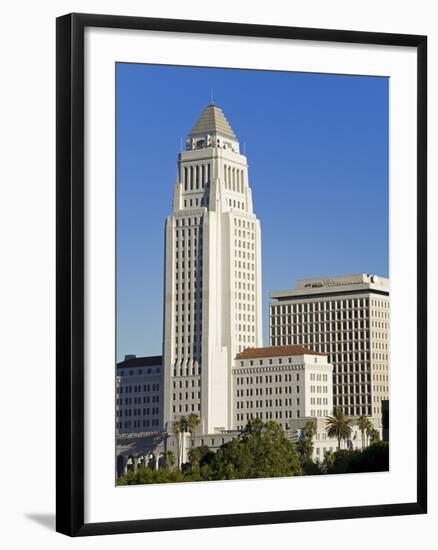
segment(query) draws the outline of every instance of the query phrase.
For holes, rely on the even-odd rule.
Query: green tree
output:
[[[333,454],[331,462],[327,465],[326,472],[330,474],[358,473],[380,471],[388,471],[389,467],[389,448],[386,442],[379,441],[371,444],[363,450],[343,450],[337,451]]]
[[[199,425],[200,424],[200,420],[199,416],[195,413],[191,413],[188,417],[187,420],[187,424],[188,430],[190,433],[192,438],[196,429]]]
[[[131,470],[118,478],[117,485],[135,485],[142,484],[161,483],[178,482],[185,481],[183,474],[177,470],[171,471],[163,469],[153,470],[149,468],[142,467],[135,470]]]
[[[324,453],[324,457],[322,467],[324,473],[329,473],[334,464],[335,460],[335,453],[330,449]]]
[[[303,466],[307,463],[311,462],[313,453],[314,445],[313,443],[316,432],[316,425],[314,421],[307,421],[303,428],[299,437],[296,443],[296,447],[300,457],[301,463]]]
[[[374,428],[370,421],[370,425],[367,428],[366,433],[369,439],[371,444],[378,442],[380,440],[380,436],[378,430]]]
[[[365,415],[361,415],[357,420],[357,424],[361,433],[362,445],[362,449],[366,448],[365,447],[365,437],[367,433],[367,431],[371,425],[371,422],[369,418]]]
[[[292,442],[286,437],[284,432],[276,422],[270,421],[264,422],[257,417],[249,421],[240,436],[221,446],[218,450],[214,460],[211,465],[212,474],[215,479],[246,479],[268,477],[279,477],[295,475],[300,475],[302,471],[298,456]]]
[[[175,455],[173,451],[172,450],[168,450],[166,453],[166,466],[168,470],[173,471],[175,464]]]
[[[202,457],[202,451],[200,447],[192,447],[188,453],[188,457],[192,470],[195,468],[199,468],[200,464],[200,461]]]
[[[331,438],[336,438],[338,442],[337,450],[340,450],[341,445],[341,441],[347,439],[351,436],[353,419],[350,418],[344,414],[341,408],[334,408],[332,416],[326,417],[326,425],[327,435]]]

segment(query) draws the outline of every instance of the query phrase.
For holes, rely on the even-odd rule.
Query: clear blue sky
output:
[[[185,139],[202,110],[209,103],[212,88],[215,101],[223,110],[241,143],[245,142],[255,212],[261,221],[262,245],[264,340],[268,344],[268,291],[292,288],[297,278],[366,272],[388,276],[388,82],[387,78],[239,70],[118,64],[116,69],[117,187],[117,357],[119,361],[127,353],[142,355],[161,354],[162,330],[164,220],[171,211],[172,195],[176,177],[176,163],[181,137]]]

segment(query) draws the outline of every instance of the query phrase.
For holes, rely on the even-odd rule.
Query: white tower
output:
[[[246,348],[262,346],[261,281],[261,246],[260,223],[254,214],[246,157],[240,153],[238,140],[220,108],[212,102],[204,110],[187,138],[186,150],[178,156],[178,174],[173,197],[173,213],[166,219],[165,236],[165,277],[163,358],[164,370],[164,425],[169,431],[173,421],[194,412],[199,415],[201,422],[199,430],[206,434],[233,427],[232,402],[232,370],[236,354]]]

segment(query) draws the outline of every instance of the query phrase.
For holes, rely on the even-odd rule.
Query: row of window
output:
[[[333,379],[334,383],[338,384],[355,383],[366,383],[370,381],[370,373],[351,373],[345,374],[334,374]]]
[[[244,193],[244,173],[243,169],[241,169],[227,165],[224,165],[224,178],[225,188],[234,192],[240,193]]]
[[[187,393],[182,393],[176,394],[175,392],[172,396],[173,401],[180,400],[184,400],[182,399],[189,400],[189,399],[193,400],[201,397],[201,392],[185,392]]]
[[[236,392],[237,397],[242,397],[246,394],[247,397],[257,396],[265,394],[266,395],[270,395],[274,394],[277,395],[281,395],[284,391],[284,394],[291,394],[294,390],[294,386],[268,386],[270,387],[251,388],[241,389],[237,389]],[[300,393],[300,386],[295,386],[296,393]]]
[[[388,309],[389,307],[389,302],[388,300],[376,299],[371,299],[371,306],[373,306],[379,308]]]
[[[236,418],[237,422],[251,419],[255,417],[264,420],[269,420],[273,419],[278,420],[283,418],[283,412],[284,414],[284,418],[300,418],[302,413],[298,410],[288,410],[282,411],[277,410],[275,411],[258,411],[242,413],[236,413]],[[238,425],[237,428],[239,430],[243,429],[243,426]],[[284,429],[289,429],[289,425],[285,424]],[[283,427],[281,423],[279,427]]]
[[[200,367],[201,359],[201,353],[195,354],[194,352],[193,355],[190,353],[191,349],[189,346],[187,349],[187,357],[182,358],[181,361],[191,360],[195,360],[199,365],[187,368],[173,368],[173,377],[181,377],[192,376],[201,374],[201,365]],[[179,357],[179,352],[184,355],[184,349],[179,350],[175,347],[175,356]]]
[[[239,248],[235,252],[235,257],[239,258],[255,260],[255,254],[250,252],[246,252],[246,250],[243,250]]]
[[[297,325],[301,326],[305,324],[314,323],[325,323],[340,320],[363,320],[368,319],[368,315],[367,310],[360,309],[358,310],[340,311],[342,310],[316,313],[300,313],[284,315],[271,314],[271,325]]]
[[[122,377],[125,376],[135,376],[139,375],[156,373],[160,373],[160,367],[156,366],[158,367],[143,368],[137,369],[130,369],[129,371],[126,369],[119,369],[118,374],[118,376]]]
[[[201,217],[196,217],[192,218],[188,217],[183,217],[179,218],[177,217],[175,221],[176,228],[177,227],[185,227],[196,226],[200,224],[202,220]],[[190,234],[189,230],[186,229],[187,233]]]
[[[236,208],[241,210],[245,210],[245,204],[244,202],[228,198],[230,199],[226,199],[226,201],[229,207],[232,208]]]
[[[185,387],[187,388],[191,385],[191,387],[199,386],[201,385],[201,381],[198,377],[198,379],[191,379],[191,381],[187,380],[187,378],[185,381],[181,380],[178,382],[174,380],[173,383],[173,388],[177,389],[177,387],[181,388]],[[189,383],[190,381],[192,383],[190,385]]]
[[[255,316],[250,314],[247,314],[235,313],[235,320],[253,322],[255,322]]]
[[[341,406],[352,405],[368,404],[371,399],[370,395],[366,395],[362,393],[358,395],[338,395],[334,394],[334,400],[337,404]]]
[[[146,392],[155,391],[159,391],[160,387],[159,383],[155,383],[151,384],[143,384],[143,387],[141,384],[133,385],[125,386],[127,385],[121,385],[118,390],[120,394],[125,393],[137,393],[142,391]]]
[[[244,228],[251,229],[253,230],[255,225],[253,221],[246,220],[239,217],[235,217],[237,218],[234,218],[234,224],[235,226]]]
[[[198,351],[198,347],[200,349],[201,345],[201,341],[202,337],[200,333],[194,332],[194,334],[192,335],[188,335],[187,337],[183,336],[178,337],[177,335],[175,338],[175,345],[183,344],[187,343],[191,343],[194,351]]]
[[[239,334],[238,339],[239,342],[250,343],[254,344],[255,342],[255,336],[253,336],[245,334]]]
[[[235,239],[234,245],[235,243],[235,248],[240,249],[238,248],[250,250],[255,250],[255,244],[253,243],[248,242],[244,240],[239,239]]]
[[[235,285],[235,289],[238,290],[242,290],[255,291],[255,287],[254,283],[248,283],[237,281],[236,281]]]
[[[191,259],[186,262],[184,260],[180,262],[176,258],[175,267],[178,272],[178,274],[181,273],[181,278],[185,278],[182,275],[187,266],[187,278],[190,278],[191,272],[195,278],[195,275],[202,278],[202,258],[199,258],[199,269],[196,270],[198,266],[196,258],[193,261],[193,267],[195,269],[192,273],[192,269]]]
[[[153,407],[151,408],[147,408],[121,409],[117,411],[116,410],[117,417],[129,416],[138,416],[155,415],[159,415],[159,407]]]
[[[193,404],[195,403],[190,404],[190,406],[187,402],[185,405],[179,404],[178,406],[174,405],[173,404],[172,409],[173,413],[179,412],[180,413],[185,413],[189,412],[200,411],[200,404]]]
[[[210,182],[211,176],[211,167],[210,163],[207,164],[184,166],[182,176],[183,174],[183,183],[185,191],[203,189]]]
[[[201,289],[193,293],[189,292],[187,294],[183,292],[180,294],[176,294],[175,296],[175,300],[178,301],[185,302],[189,302],[193,299],[195,301],[201,301],[202,299],[203,293]]]
[[[179,347],[175,347],[175,356],[179,359],[194,359],[200,362],[201,355],[202,351],[202,343],[200,342],[198,343],[193,343],[192,345],[186,346],[182,344],[178,344]],[[193,373],[190,374],[196,374],[194,371]],[[181,372],[179,375],[183,375]],[[187,375],[189,375],[187,370]]]
[[[328,387],[327,385],[319,386],[321,385],[314,386],[316,385],[311,385],[310,388],[310,392],[313,393],[328,393]]]
[[[281,305],[271,304],[271,310],[272,314],[299,313],[325,311],[330,311],[339,309],[358,308],[367,308],[369,304],[369,298],[355,298],[357,299],[338,300],[334,299],[321,301],[296,303],[288,305]]]
[[[244,383],[253,385],[255,379],[255,384],[259,384],[263,383],[263,377],[264,379],[264,383],[282,382],[286,382],[294,380],[300,381],[300,373],[289,373],[285,374],[279,374],[271,375],[273,374],[262,376],[263,375],[258,376],[236,377],[236,385],[246,384]],[[241,360],[240,365],[242,367],[249,364]],[[249,363],[250,367],[254,365],[254,361],[250,359]],[[263,360],[259,360],[259,365],[263,365]],[[272,365],[272,359],[269,359],[269,365]],[[281,364],[281,358],[278,363]]]
[[[281,336],[288,337],[286,336],[303,337],[308,336],[313,337],[322,343],[329,343],[334,342],[338,343],[342,341],[349,342],[358,342],[362,341],[361,349],[369,346],[369,341],[368,334],[363,330],[368,328],[368,321],[354,323],[350,325],[347,323],[337,323],[298,325],[270,326],[270,337]]]
[[[313,405],[328,405],[328,398],[322,397],[317,397],[319,398],[313,397],[311,397],[310,400],[310,404]]]
[[[132,428],[132,427],[136,428],[140,428],[155,427],[159,426],[159,419],[147,419],[142,421],[138,420],[131,421],[131,420],[123,422],[120,421],[116,422],[116,428],[119,430]]]
[[[313,381],[328,381],[328,376],[327,374],[317,373],[311,373],[310,376],[310,380]]]
[[[183,334],[185,332],[187,327],[187,332],[191,333],[192,325],[190,324],[183,324],[180,326],[177,324],[176,326],[176,334],[177,332],[177,335],[180,330]],[[198,322],[196,318],[196,316],[194,316],[194,322],[193,329],[195,332],[199,329],[200,331],[201,327],[201,324],[198,324]],[[200,320],[199,318],[199,323],[202,322],[202,316]],[[177,322],[178,324],[178,318],[176,318],[176,324]],[[184,319],[181,319],[181,322],[184,322]],[[188,322],[190,323],[189,319]]]
[[[209,205],[209,196],[207,193],[205,196],[201,197],[186,199],[184,199],[183,204],[184,204],[184,208],[203,207],[208,207]]]
[[[329,343],[322,343],[318,337],[310,336],[294,336],[280,337],[276,336],[270,338],[270,346],[302,345],[323,353],[330,354],[329,362],[368,361],[370,360],[370,353],[365,351],[353,353],[350,352],[361,348],[365,350],[369,348],[367,342],[362,343],[352,342],[337,343],[333,342]]]
[[[235,237],[242,238],[246,239],[247,238],[251,240],[255,240],[255,233],[252,231],[248,231],[243,229],[239,229],[235,228],[234,233]]]
[[[334,385],[333,390],[334,395],[355,394],[365,394],[371,392],[371,384],[365,385]]]
[[[131,397],[123,399],[118,396],[121,394],[117,394],[116,403],[116,404],[121,406],[123,404],[127,405],[145,403],[159,403],[160,399],[160,395],[145,395],[137,397],[131,398]]]
[[[175,246],[177,250],[183,252],[187,251],[188,257],[192,251],[193,252],[197,251],[198,237],[200,247],[202,246],[203,240],[203,236],[202,227],[193,227],[195,228],[179,229],[175,229]]]

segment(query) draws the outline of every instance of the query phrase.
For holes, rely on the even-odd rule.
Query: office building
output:
[[[272,346],[300,345],[321,353],[327,354],[328,360],[333,366],[333,394],[334,406],[339,406],[350,416],[366,415],[372,417],[376,427],[381,428],[382,401],[388,399],[389,375],[389,345],[390,323],[389,282],[387,278],[374,275],[360,274],[356,275],[299,280],[295,289],[270,293],[270,342]]]
[[[115,413],[116,427],[116,434],[141,433],[157,432],[162,430],[162,414],[163,410],[162,395],[163,388],[162,379],[162,356],[138,357],[134,355],[126,355],[124,361],[118,363],[116,369],[116,409]]]
[[[235,134],[220,108],[213,103],[206,107],[188,136],[185,150],[178,155],[177,178],[174,189],[172,214],[166,219],[165,234],[165,271],[163,360],[164,370],[164,425],[167,430],[180,417],[195,413],[200,416],[200,433],[213,433],[228,429],[232,426],[232,365],[237,354],[247,347],[262,346],[260,224],[254,212],[246,157],[240,153],[240,146]]]

